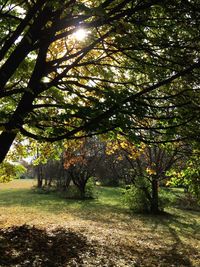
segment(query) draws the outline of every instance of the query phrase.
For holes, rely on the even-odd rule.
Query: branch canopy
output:
[[[117,128],[130,135],[134,139],[149,139],[148,130],[154,131],[156,137],[161,140],[163,135],[180,137],[182,125],[188,124],[190,129],[194,128],[198,121],[199,113],[199,73],[200,5],[197,1],[158,1],[154,0],[140,1],[122,0],[76,1],[72,0],[60,1],[52,1],[39,0],[35,1],[6,1],[0,8],[1,23],[0,56],[0,162],[4,159],[18,133],[38,140],[53,141],[64,139],[79,138],[84,135],[91,135],[103,133]],[[192,133],[188,129],[186,133]]]

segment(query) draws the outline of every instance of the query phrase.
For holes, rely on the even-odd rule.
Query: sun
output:
[[[85,29],[81,28],[78,29],[78,30],[73,33],[75,34],[73,34],[76,40],[78,41],[82,41],[86,38],[87,34],[87,31]]]

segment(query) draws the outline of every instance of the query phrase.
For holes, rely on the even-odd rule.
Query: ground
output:
[[[67,200],[53,194],[36,194],[30,188],[33,184],[32,180],[25,180],[21,181],[14,181],[5,185],[0,185],[0,267],[11,266],[15,267],[26,266],[46,267],[63,266],[95,266],[114,267],[127,266],[131,267],[147,266],[176,267],[200,266],[200,213],[171,207],[165,210],[169,213],[164,216],[139,215],[131,213],[121,200],[122,194],[118,188],[108,188],[98,187],[98,198],[95,200],[79,201]]]

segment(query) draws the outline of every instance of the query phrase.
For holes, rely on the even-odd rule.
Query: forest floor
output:
[[[0,267],[10,266],[17,267],[23,266],[48,267],[80,266],[87,267],[119,267],[123,266],[136,267],[144,266],[177,267],[200,266],[200,212],[180,209],[176,207],[166,207],[166,215],[155,216],[134,214],[130,212],[121,200],[122,196],[120,188],[98,187],[98,198],[94,200],[77,201],[64,199],[54,194],[37,194],[31,190],[32,180],[18,180],[0,186]]]

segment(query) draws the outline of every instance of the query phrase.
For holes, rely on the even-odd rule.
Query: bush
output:
[[[90,177],[87,182],[85,192],[85,198],[94,198],[96,197],[95,184],[96,183],[94,177]]]
[[[123,189],[124,199],[123,199],[125,204],[132,210],[135,212],[140,212],[144,213],[149,212],[150,208],[150,204],[143,190],[139,188],[134,185],[131,185],[125,189]]]

